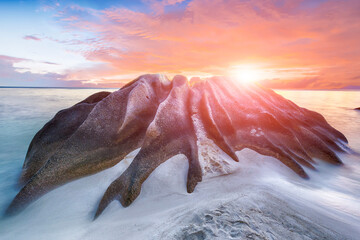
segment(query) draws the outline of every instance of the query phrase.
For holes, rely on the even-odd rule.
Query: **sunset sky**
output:
[[[194,76],[205,77],[215,75],[235,75],[243,70],[256,72],[256,80],[267,86],[274,88],[297,89],[335,89],[349,86],[360,87],[360,0],[289,0],[143,0],[116,1],[104,0],[100,1],[90,0],[66,1],[0,1],[0,86],[84,87],[118,87],[144,73],[163,73],[171,77],[176,74],[183,74],[190,78]]]

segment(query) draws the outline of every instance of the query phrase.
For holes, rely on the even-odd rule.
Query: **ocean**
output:
[[[181,239],[180,231],[191,231],[184,222],[190,222],[188,209],[205,209],[233,198],[241,198],[258,199],[259,195],[253,197],[251,193],[264,194],[275,188],[281,201],[289,202],[289,209],[299,213],[307,221],[313,221],[321,227],[330,231],[327,236],[336,239],[341,237],[355,239],[360,233],[360,156],[344,154],[339,155],[345,165],[341,167],[335,167],[320,162],[318,166],[318,171],[309,173],[311,180],[302,180],[293,175],[290,170],[279,167],[276,163],[269,167],[253,163],[242,167],[232,175],[218,176],[200,183],[193,195],[187,194],[183,184],[183,176],[169,173],[171,168],[186,169],[182,158],[176,158],[147,181],[139,198],[129,207],[125,209],[116,202],[112,203],[99,219],[92,221],[93,211],[109,183],[120,174],[131,161],[134,152],[120,164],[103,172],[67,184],[47,194],[29,206],[25,211],[14,217],[8,218],[0,217],[0,239],[140,239],[168,239],[171,235]],[[69,107],[90,95],[103,89],[20,88],[0,88],[0,216],[5,210],[19,190],[17,182],[29,143],[38,130],[60,110]],[[321,113],[331,125],[342,132],[349,141],[349,147],[360,153],[360,111],[355,111],[354,107],[360,107],[360,91],[325,91],[277,90],[276,92],[300,106]],[[267,236],[273,236],[275,240],[278,232],[270,233],[275,227],[269,227],[269,221],[267,225],[255,226]],[[200,223],[221,236],[220,228],[207,222]],[[225,187],[221,183],[236,180],[243,188]],[[222,192],[222,196],[215,202],[216,197],[209,192]],[[178,222],[184,223],[177,230],[173,228]],[[156,185],[165,182],[163,187],[150,186],[152,182]],[[205,201],[200,205],[190,203],[199,200]],[[213,203],[206,206],[206,200],[211,198]],[[297,230],[297,236],[301,240],[302,233]],[[260,156],[252,154],[261,161]],[[225,189],[216,190],[214,186]],[[248,231],[241,227],[239,231]],[[310,231],[304,226],[304,232]]]

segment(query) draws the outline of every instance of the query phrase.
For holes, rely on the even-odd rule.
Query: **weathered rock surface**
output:
[[[108,96],[111,92],[100,92],[90,96],[72,107],[59,111],[34,137],[29,147],[24,163],[21,178],[20,176],[19,184],[24,185],[38,171],[63,143],[75,132],[88,116],[88,115],[95,106],[97,102]]]
[[[202,180],[202,172],[198,157],[197,134],[197,124],[201,123],[208,138],[212,139],[224,152],[237,161],[236,151],[248,148],[264,155],[275,157],[301,177],[309,178],[303,167],[314,169],[314,157],[339,166],[342,162],[335,153],[349,150],[345,136],[329,125],[320,114],[300,107],[270,90],[256,85],[241,85],[227,78],[216,77],[190,85],[185,77],[177,76],[171,81],[161,75],[143,75],[111,94],[104,92],[93,95],[70,108],[61,111],[36,134],[29,147],[20,181],[24,185],[7,210],[7,214],[12,214],[20,210],[49,191],[67,182],[98,172],[115,165],[135,149],[142,148],[126,171],[107,188],[94,217],[98,217],[111,201],[119,200],[124,207],[130,205],[140,193],[142,184],[151,173],[163,162],[177,154],[183,154],[188,158],[189,164],[187,187],[188,192],[192,192],[197,184]]]

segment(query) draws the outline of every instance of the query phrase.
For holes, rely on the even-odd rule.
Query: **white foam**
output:
[[[276,217],[285,214],[289,214],[290,222],[295,220],[291,218],[294,214],[298,217],[305,219],[303,224],[320,224],[319,231],[329,231],[325,228],[329,226],[337,233],[348,235],[360,234],[356,227],[360,220],[359,210],[356,197],[350,197],[333,189],[329,189],[320,182],[316,184],[299,178],[275,159],[268,157],[262,156],[251,150],[245,149],[237,154],[240,161],[230,175],[215,177],[207,177],[197,186],[192,194],[186,193],[186,179],[188,167],[188,162],[185,156],[181,155],[175,156],[159,166],[144,183],[139,197],[129,207],[123,208],[118,201],[112,202],[99,218],[93,222],[92,218],[98,203],[109,184],[119,176],[127,167],[138,150],[131,153],[129,157],[112,168],[102,172],[67,184],[47,194],[32,204],[23,212],[12,218],[1,220],[1,239],[116,239],[120,237],[126,239],[151,239],[163,236],[178,235],[182,228],[193,231],[188,226],[197,226],[193,216],[203,216],[207,211],[215,218],[218,207],[225,206],[226,212],[234,217],[238,217],[238,211],[244,211],[248,216],[249,231],[257,226],[256,221],[262,221],[259,215],[250,213],[254,207],[259,209],[264,214],[270,211]],[[271,232],[275,234],[289,234],[282,226],[272,226],[270,220],[260,231]],[[209,232],[219,232],[224,226],[218,226],[208,223]],[[218,221],[226,221],[227,217],[222,215]],[[337,237],[331,232],[325,232],[330,236]],[[287,205],[278,203],[283,200]]]

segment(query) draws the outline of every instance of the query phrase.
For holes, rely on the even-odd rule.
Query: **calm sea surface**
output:
[[[43,89],[37,88],[0,88],[0,214],[2,215],[7,206],[19,190],[16,185],[28,146],[32,138],[38,130],[60,110],[69,107],[85,98],[93,93],[104,90],[98,89],[55,89],[47,88]],[[300,106],[316,111],[322,114],[330,124],[345,134],[349,141],[351,147],[360,153],[360,111],[352,110],[356,107],[360,107],[360,91],[289,91],[279,90],[277,92],[286,98],[291,100]],[[335,209],[337,206],[341,212],[348,214],[355,219],[360,219],[360,215],[359,203],[356,207],[356,202],[360,203],[360,159],[356,157],[344,157],[345,166],[336,173],[336,177],[333,177],[322,190],[325,190],[324,194],[334,199],[341,198],[333,203],[324,202],[324,204],[333,204]],[[348,207],[338,206],[341,201],[355,205]],[[1,226],[2,223],[0,219],[0,239],[1,237],[1,231],[5,231],[6,226]],[[113,91],[116,89],[111,89],[107,91]]]

